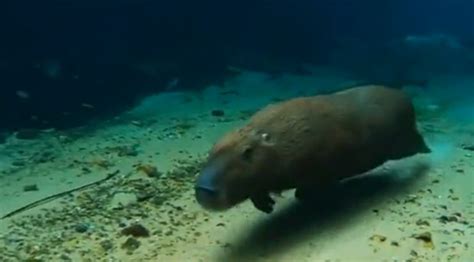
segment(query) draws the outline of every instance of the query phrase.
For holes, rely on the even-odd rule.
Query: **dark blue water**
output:
[[[161,1],[141,0],[99,1],[49,0],[43,1],[7,0],[1,2],[0,15],[0,119],[0,128],[16,129],[23,128],[65,128],[84,124],[96,117],[108,117],[134,105],[141,98],[149,94],[164,91],[173,79],[179,79],[178,89],[201,89],[212,83],[220,83],[233,75],[227,69],[228,65],[267,72],[275,76],[285,72],[305,74],[302,63],[337,66],[359,73],[368,81],[391,82],[396,86],[410,81],[423,85],[428,81],[425,76],[405,72],[408,66],[413,70],[420,69],[418,51],[393,47],[408,35],[442,34],[454,37],[463,48],[474,49],[473,0],[429,1],[388,0],[384,1],[315,1]],[[436,68],[436,70],[464,71],[474,64],[463,55],[449,53],[436,58],[439,63],[458,64],[456,68]],[[28,99],[19,98],[18,91],[26,92]],[[94,105],[94,110],[80,105]],[[374,67],[384,69],[375,72]]]

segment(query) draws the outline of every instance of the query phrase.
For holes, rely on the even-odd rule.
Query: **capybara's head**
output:
[[[200,205],[209,210],[225,210],[245,200],[255,193],[265,189],[269,182],[269,176],[273,173],[273,169],[276,165],[277,157],[274,141],[269,133],[244,128],[225,135],[211,150],[207,162],[197,180],[195,186],[196,199]]]

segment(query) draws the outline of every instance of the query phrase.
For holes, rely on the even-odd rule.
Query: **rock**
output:
[[[408,195],[406,199],[405,198],[404,203],[416,203],[416,200],[418,200],[419,196],[415,194],[412,194]]]
[[[119,193],[116,193],[113,197],[109,205],[109,208],[114,209],[119,209],[129,205],[137,202],[137,196],[133,193],[128,193],[123,192]]]
[[[36,184],[30,184],[32,185],[27,185],[23,187],[23,191],[26,192],[33,191],[37,191],[39,190]]]
[[[51,162],[56,158],[55,153],[52,151],[44,151],[34,156],[33,159],[34,162],[42,163]]]
[[[79,223],[74,226],[75,231],[79,233],[84,233],[89,230],[89,225],[85,223]]]
[[[416,234],[412,235],[412,238],[423,241],[425,247],[432,248],[434,248],[434,246],[431,233],[429,232],[422,232],[424,233]]]
[[[127,156],[137,156],[138,154],[138,152],[136,148],[132,146],[122,146],[117,148],[118,152],[118,156],[122,156],[120,157]]]
[[[129,237],[121,246],[121,248],[132,252],[140,247],[141,243],[140,241],[135,238],[131,237]]]
[[[216,109],[211,111],[211,115],[217,117],[221,117],[225,115],[224,111],[219,109]]]
[[[66,254],[62,254],[60,257],[61,261],[74,261]]]
[[[454,216],[449,216],[443,215],[438,218],[439,221],[443,223],[454,222],[458,222],[458,217],[457,217],[453,215]]]
[[[136,237],[149,237],[150,235],[149,230],[142,225],[140,224],[133,224],[123,229],[121,232],[124,235]]]
[[[372,236],[369,239],[373,241],[384,242],[385,242],[387,238],[386,237],[381,235],[376,234]]]
[[[105,250],[103,251],[108,251],[112,249],[113,249],[114,246],[113,241],[109,240],[104,240],[100,242],[100,246]]]
[[[462,147],[464,150],[473,151],[474,151],[474,144],[463,144]]]
[[[140,121],[136,120],[132,120],[131,123],[133,125],[139,127],[143,127],[143,123]]]
[[[136,194],[136,198],[138,202],[142,202],[150,199],[154,197],[156,195],[151,192],[137,192]]]
[[[13,166],[18,167],[23,167],[28,164],[24,161],[19,159],[18,160],[14,160],[12,163]]]
[[[137,171],[140,171],[144,173],[149,177],[153,177],[157,178],[161,176],[162,173],[158,171],[158,169],[154,166],[146,164],[141,164],[136,167]]]
[[[416,221],[416,225],[421,226],[430,226],[430,223],[429,222],[425,220],[420,219]]]
[[[40,135],[40,131],[35,129],[20,129],[15,135],[17,139],[28,140],[30,140],[38,138]]]

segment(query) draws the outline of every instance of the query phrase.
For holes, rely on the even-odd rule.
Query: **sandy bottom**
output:
[[[2,261],[464,261],[474,261],[474,245],[474,117],[472,104],[462,92],[446,91],[456,85],[473,90],[474,78],[450,76],[433,80],[430,92],[413,88],[406,90],[413,95],[419,112],[420,128],[434,153],[418,156],[387,164],[366,175],[346,182],[305,205],[296,203],[290,190],[277,199],[276,210],[270,215],[259,212],[248,201],[223,213],[208,213],[198,206],[194,199],[192,185],[207,151],[220,136],[231,129],[243,124],[254,111],[271,102],[296,96],[313,94],[352,84],[351,78],[332,71],[320,69],[309,77],[286,76],[272,80],[262,73],[246,72],[221,87],[211,87],[200,93],[167,93],[148,98],[138,107],[112,120],[65,133],[52,130],[42,133],[40,138],[33,140],[18,140],[12,137],[0,149],[0,217],[40,199],[110,177],[104,181],[64,195],[6,218],[0,220],[0,256]],[[214,116],[211,110],[223,110],[223,116]]]

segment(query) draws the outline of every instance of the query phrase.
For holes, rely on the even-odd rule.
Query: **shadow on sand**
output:
[[[429,169],[429,165],[420,163],[409,170],[409,175],[401,178],[399,172],[393,171],[388,173],[376,172],[345,181],[325,192],[314,196],[307,204],[301,204],[296,201],[287,208],[278,211],[259,222],[253,227],[244,236],[233,243],[232,251],[218,261],[253,261],[259,257],[273,256],[284,252],[299,243],[309,244],[304,240],[314,239],[314,235],[320,235],[322,239],[327,236],[327,232],[335,232],[357,216],[365,212],[378,203],[400,196],[409,191],[411,185],[426,174]]]

